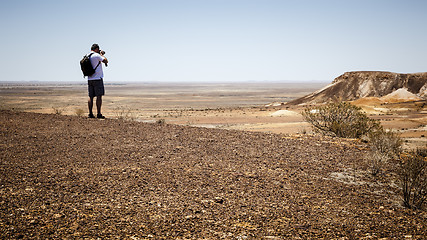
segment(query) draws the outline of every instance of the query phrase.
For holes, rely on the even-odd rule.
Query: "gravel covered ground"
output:
[[[111,120],[88,119],[69,116],[0,111],[0,238],[7,239],[322,239],[427,239],[427,212],[403,209],[398,186],[388,166],[378,178],[370,176],[366,148],[363,144],[353,141],[304,136],[299,137],[262,133],[201,128],[164,124]]]

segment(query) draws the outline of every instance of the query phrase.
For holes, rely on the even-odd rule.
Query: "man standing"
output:
[[[106,57],[104,56],[105,52],[101,51],[98,44],[93,44],[91,48],[90,59],[92,65],[95,69],[95,73],[88,77],[88,90],[89,98],[88,102],[89,114],[89,118],[95,118],[92,110],[93,108],[93,100],[95,96],[96,98],[97,118],[103,119],[105,118],[101,113],[102,100],[102,96],[105,94],[103,80],[103,73],[101,61],[107,66],[108,61]]]

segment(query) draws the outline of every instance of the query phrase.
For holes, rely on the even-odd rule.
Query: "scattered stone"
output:
[[[67,116],[16,112],[0,110],[0,171],[1,175],[0,214],[0,239],[222,239],[366,239],[370,238],[407,239],[421,239],[427,235],[427,216],[424,212],[400,207],[400,189],[393,174],[386,174],[380,178],[369,178],[370,162],[366,158],[368,151],[364,144],[313,136],[289,137],[274,134],[189,127],[173,125],[114,120],[92,121],[85,118]],[[392,166],[384,165],[384,172],[392,173]]]

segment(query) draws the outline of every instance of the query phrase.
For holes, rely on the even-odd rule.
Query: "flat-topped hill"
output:
[[[110,239],[254,239],[352,239],[373,238],[402,239],[421,239],[427,235],[427,214],[403,208],[398,187],[389,168],[384,169],[385,174],[375,179],[370,175],[366,146],[355,141],[312,137],[308,136],[294,137],[283,135],[190,127],[174,125],[115,120],[97,120],[68,116],[0,111],[0,239],[60,238],[75,239],[91,238]]]
[[[401,89],[404,89],[410,93],[417,96],[421,100],[427,100],[427,72],[421,73],[405,74],[388,72],[374,71],[357,71],[355,72],[347,72],[334,79],[332,83],[325,87],[301,98],[299,98],[288,103],[290,105],[321,103],[336,100],[351,101],[367,97],[382,97],[392,93]],[[413,101],[412,98],[407,101]]]

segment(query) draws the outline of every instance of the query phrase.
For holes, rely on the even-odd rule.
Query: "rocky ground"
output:
[[[370,176],[366,145],[355,141],[319,138],[306,135],[295,137],[285,135],[192,127],[157,123],[140,123],[132,121],[90,119],[61,115],[0,111],[0,238],[7,239],[323,239],[425,239],[427,235],[427,212],[403,209],[397,183],[392,172],[393,164],[385,166],[382,175],[375,177]]]

